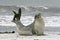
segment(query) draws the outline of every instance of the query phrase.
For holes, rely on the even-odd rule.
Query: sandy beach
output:
[[[14,34],[10,33],[12,34],[0,34],[0,40],[60,40],[60,35],[47,34],[46,32],[46,35],[40,36],[34,36],[36,35],[30,36],[21,36],[17,34],[19,33],[12,33]]]

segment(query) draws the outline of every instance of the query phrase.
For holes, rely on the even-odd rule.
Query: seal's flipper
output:
[[[13,13],[15,14],[13,20],[15,20],[17,14],[14,10]]]
[[[18,13],[21,13],[21,8],[19,8]]]
[[[21,16],[21,9],[20,7],[17,14],[14,10],[13,13],[15,14],[13,20],[13,21],[16,20],[20,20]]]
[[[13,12],[16,16],[17,13],[14,11]]]
[[[18,16],[21,17],[21,8],[19,8],[18,12]]]

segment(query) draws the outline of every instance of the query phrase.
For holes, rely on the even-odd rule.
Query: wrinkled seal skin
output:
[[[17,14],[14,10],[13,13],[15,14],[12,22],[14,22],[15,23],[17,27],[16,26],[17,32],[21,35],[27,35],[25,36],[30,35],[42,35],[44,32],[44,28],[45,26],[44,21],[40,13],[35,15],[34,20],[34,22],[27,26],[24,26],[21,22],[20,20],[21,16],[21,9],[20,7]]]

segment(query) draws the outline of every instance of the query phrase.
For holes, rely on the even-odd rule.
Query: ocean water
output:
[[[41,13],[43,17],[45,24],[45,32],[50,33],[54,33],[52,34],[56,33],[54,34],[60,34],[60,13],[59,15],[60,11],[59,12],[60,8],[56,7],[23,7],[25,6],[21,7],[22,9],[22,13],[21,22],[24,23],[22,24],[26,26],[32,23],[34,19],[34,15],[38,13]],[[17,12],[19,7],[11,6],[0,6],[0,32],[3,32],[8,31],[6,32],[16,31],[16,24],[12,22],[11,22],[13,18],[14,15],[12,11],[13,10]]]

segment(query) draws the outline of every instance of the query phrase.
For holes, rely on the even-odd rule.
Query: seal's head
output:
[[[37,19],[41,18],[41,13],[35,15],[35,19]]]

